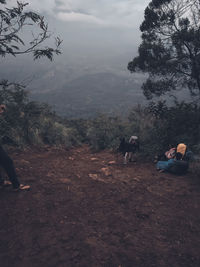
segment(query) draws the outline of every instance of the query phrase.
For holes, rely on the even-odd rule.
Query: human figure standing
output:
[[[14,191],[23,190],[29,190],[30,188],[30,186],[21,184],[20,183],[17,176],[14,165],[13,161],[8,155],[1,145],[0,146],[0,165],[3,167],[7,174],[10,181],[4,181],[2,177],[0,172],[0,186],[3,186],[12,185]],[[6,108],[5,105],[0,105],[0,115],[1,115],[5,112]]]

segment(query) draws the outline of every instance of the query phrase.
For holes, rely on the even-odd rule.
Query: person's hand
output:
[[[6,106],[3,104],[1,104],[0,107],[0,114],[1,114],[6,110]]]

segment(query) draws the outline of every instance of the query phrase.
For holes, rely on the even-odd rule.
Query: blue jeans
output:
[[[174,159],[170,159],[166,161],[158,161],[156,166],[158,170],[162,170],[166,171],[174,164],[175,160]]]

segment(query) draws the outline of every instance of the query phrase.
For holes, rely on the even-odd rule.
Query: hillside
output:
[[[144,81],[144,75],[140,74],[130,74],[126,68],[129,56],[124,54],[120,57],[113,58],[104,62],[102,58],[102,65],[95,64],[92,58],[88,61],[85,59],[76,58],[76,64],[69,60],[65,62],[64,57],[62,62],[53,62],[50,64],[46,59],[38,62],[32,62],[28,57],[23,57],[21,61],[15,61],[11,58],[1,61],[0,76],[5,79],[25,85],[31,100],[36,100],[40,102],[49,103],[58,114],[70,118],[86,118],[93,117],[98,113],[104,113],[126,115],[131,108],[139,103],[143,104],[146,102],[141,89],[142,82]]]
[[[0,191],[1,211],[0,230],[1,228],[0,257],[1,266],[8,267],[13,266],[17,267],[70,266],[90,266],[99,267],[104,266],[149,267],[153,266],[166,267],[170,266],[193,267],[200,266],[199,226],[200,222],[199,208],[200,198],[200,188],[199,177],[194,176],[191,165],[188,175],[178,176],[157,172],[153,163],[144,163],[138,158],[137,162],[122,166],[122,158],[108,151],[103,151],[99,153],[92,153],[87,146],[69,150],[47,147],[38,149],[34,148],[23,151],[10,151],[16,165],[21,182],[31,184],[31,191],[14,193],[8,188]]]
[[[96,73],[94,74],[84,75],[66,83],[61,89],[44,92],[42,91],[33,93],[32,96],[35,100],[47,102],[58,112],[58,114],[66,116],[70,118],[83,118],[94,117],[97,113],[120,114],[126,114],[131,108],[139,103],[144,104],[145,100],[141,90],[141,79],[135,79],[135,81],[131,78],[126,76],[118,75],[111,73]]]

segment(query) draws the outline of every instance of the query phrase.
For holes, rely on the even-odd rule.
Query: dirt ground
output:
[[[0,267],[35,267],[57,266],[72,267],[77,266],[88,267],[92,266],[118,267],[151,266],[194,267],[200,266],[200,178],[196,176],[190,170],[186,176],[177,176],[170,174],[157,172],[153,163],[143,163],[139,160],[123,166],[121,158],[108,151],[97,153],[92,153],[87,146],[70,150],[51,148],[47,147],[39,150],[34,148],[23,151],[15,151],[10,154],[14,160],[21,182],[31,184],[31,190],[27,192],[12,192],[11,188],[1,189],[0,194],[1,213],[0,218]]]

